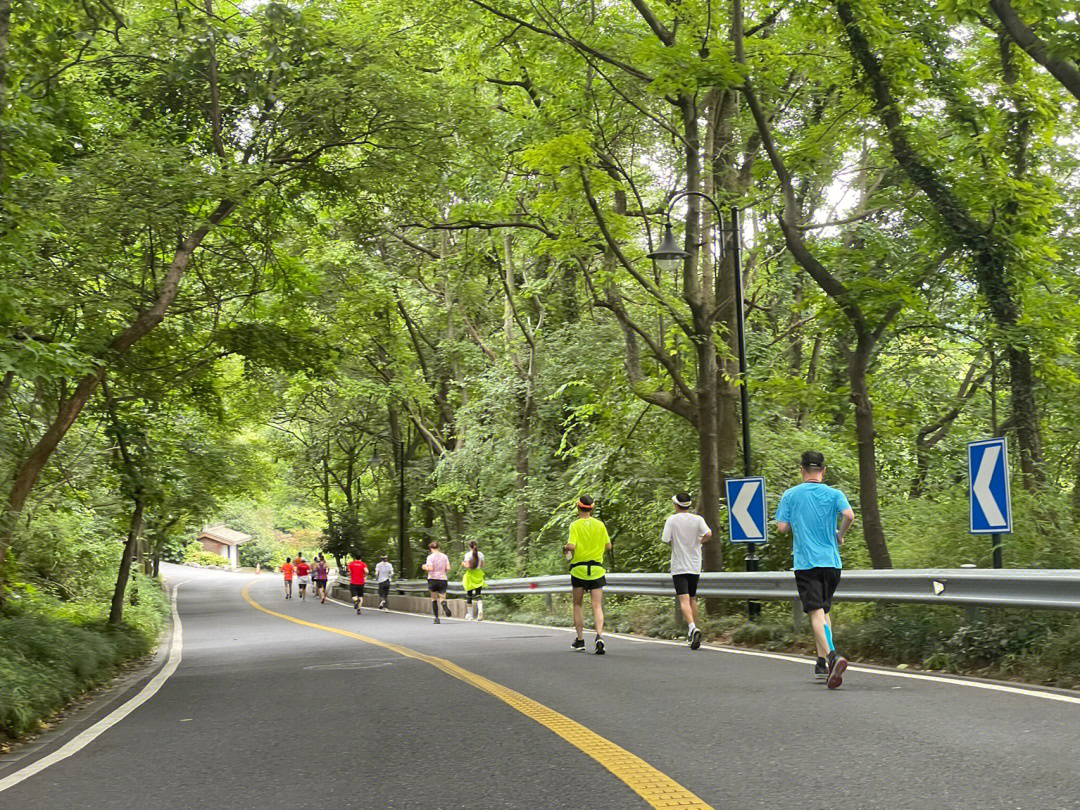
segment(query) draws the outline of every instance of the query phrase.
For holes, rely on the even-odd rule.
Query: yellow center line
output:
[[[394,652],[402,656],[424,662],[495,697],[551,731],[596,761],[642,797],[651,807],[669,810],[713,810],[713,808],[693,793],[642,759],[558,712],[517,692],[441,658],[420,653],[414,650],[349,631],[300,619],[273,611],[257,603],[249,594],[250,582],[242,590],[243,598],[256,609],[273,616],[306,626],[344,636]]]

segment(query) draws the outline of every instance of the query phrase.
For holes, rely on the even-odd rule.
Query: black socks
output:
[[[431,603],[432,605],[432,611],[434,616],[438,619],[438,601],[433,599]]]

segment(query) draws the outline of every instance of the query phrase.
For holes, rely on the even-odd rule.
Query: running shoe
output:
[[[435,616],[434,620],[434,624],[441,624],[440,618],[437,616]]]
[[[814,671],[814,676],[817,680],[822,681],[826,680],[828,676],[828,665],[826,659],[821,657],[818,657],[815,664]]]
[[[843,673],[848,668],[848,663],[847,659],[839,655],[835,651],[830,654],[828,661],[829,665],[827,687],[831,690],[838,688],[842,684],[843,678]]]
[[[585,646],[584,638],[576,638],[572,643],[572,650],[575,651],[580,650],[584,650]]]
[[[702,639],[702,632],[699,628],[695,628],[690,634],[689,639],[689,645],[692,650],[696,650],[700,647]]]
[[[384,601],[380,602],[379,609],[384,610],[386,609],[386,603],[387,602]]]
[[[443,600],[442,605],[444,614],[448,617],[451,617],[452,615],[451,611],[447,602]]]
[[[602,638],[598,635],[595,640],[594,646],[596,655],[601,655],[605,654],[605,644]]]

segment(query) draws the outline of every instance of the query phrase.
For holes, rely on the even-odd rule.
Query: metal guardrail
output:
[[[940,604],[1064,610],[1080,610],[1080,569],[978,569],[945,569],[845,570],[834,598],[839,601]],[[791,601],[798,599],[793,572],[727,573],[706,573],[701,575],[697,596],[739,599]],[[660,596],[675,596],[670,575],[654,573],[607,573],[607,593]],[[488,594],[534,594],[567,593],[571,590],[569,575],[549,576],[488,580],[484,590]],[[396,592],[427,593],[427,580],[394,581],[390,589]],[[460,582],[449,581],[449,594],[464,595]]]

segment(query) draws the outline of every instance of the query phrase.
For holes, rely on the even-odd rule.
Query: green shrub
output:
[[[189,543],[185,550],[183,561],[187,564],[192,564],[223,568],[229,567],[229,561],[220,555],[205,550],[202,545],[197,540]]]
[[[125,661],[145,655],[154,648],[169,612],[169,602],[158,582],[136,573],[132,585],[138,584],[140,597],[137,605],[126,606],[124,623],[117,628],[107,625],[108,602],[63,602],[27,587],[5,603],[0,613],[0,732],[14,738],[34,729],[40,720],[60,709],[71,699],[86,690],[109,679]]]

